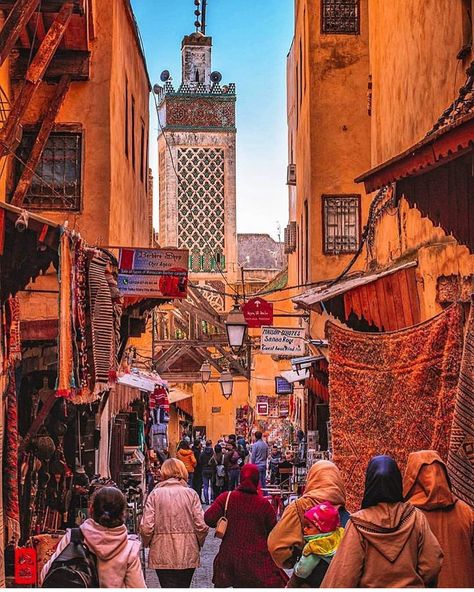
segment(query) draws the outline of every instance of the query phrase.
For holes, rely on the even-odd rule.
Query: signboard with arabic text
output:
[[[262,327],[261,342],[261,353],[271,355],[290,356],[295,356],[304,355],[306,347],[305,328],[286,328],[265,326]]]
[[[140,296],[144,298],[172,299],[177,298],[186,298],[187,294],[189,250],[183,249],[158,249],[136,248],[121,248],[119,254],[118,288],[123,296]]]

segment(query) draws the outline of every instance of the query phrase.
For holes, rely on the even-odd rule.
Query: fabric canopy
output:
[[[136,370],[118,377],[118,384],[149,392],[153,392],[156,385],[166,386],[166,382],[156,373],[146,372]]]

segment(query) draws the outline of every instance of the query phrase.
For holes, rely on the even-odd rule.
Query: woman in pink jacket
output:
[[[97,557],[97,566],[100,588],[146,588],[140,560],[140,542],[136,536],[128,535],[124,521],[127,504],[124,496],[121,491],[114,487],[103,487],[93,496],[90,509],[91,518],[87,519],[80,527],[86,547]],[[45,565],[40,573],[39,584],[41,585],[49,571],[53,562],[57,558],[70,542],[70,529],[60,541],[51,559]]]
[[[140,531],[144,545],[149,547],[148,565],[150,569],[155,569],[162,588],[190,588],[195,568],[199,566],[201,549],[208,533],[208,527],[205,523],[202,507],[198,494],[187,485],[188,473],[183,462],[175,458],[164,461],[161,470],[161,481],[149,495],[146,502]]]

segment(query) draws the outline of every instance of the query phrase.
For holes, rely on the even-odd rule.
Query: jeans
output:
[[[160,583],[160,588],[190,588],[195,568],[190,568],[188,569],[155,569]]]
[[[265,490],[266,484],[266,466],[264,465],[258,465],[259,475],[260,484],[262,488],[262,490]]]
[[[188,486],[191,488],[193,488],[194,474],[194,472],[189,472],[188,475]]]
[[[206,475],[208,474],[203,473],[202,477],[203,479],[203,491],[204,503],[207,504],[212,500],[212,496],[213,492],[212,487],[212,474]]]
[[[229,478],[229,491],[233,491],[238,485],[239,483],[240,473],[240,469],[238,468],[233,468],[228,470]]]

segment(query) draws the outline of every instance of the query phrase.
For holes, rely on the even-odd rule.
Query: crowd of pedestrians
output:
[[[213,565],[213,583],[215,587],[289,587],[340,588],[363,587],[474,587],[474,509],[453,495],[446,466],[435,451],[421,451],[410,454],[403,479],[395,460],[389,456],[375,456],[366,469],[365,489],[360,510],[348,515],[345,485],[338,467],[328,460],[320,460],[308,469],[304,493],[286,507],[279,521],[266,496],[268,446],[257,432],[251,450],[244,441],[231,437],[212,446],[212,441],[181,442],[176,457],[163,462],[159,481],[147,497],[140,531],[143,545],[149,548],[148,567],[156,570],[161,587],[190,587],[194,572],[200,561],[200,552],[210,528],[215,528],[222,541]],[[127,535],[124,523],[125,508],[123,494],[107,486],[97,493],[91,507],[91,518],[81,526],[84,542],[98,558],[98,576],[101,587],[140,587],[144,585],[139,566],[137,541]],[[42,581],[53,568],[55,560],[68,543],[68,533],[42,572]],[[274,466],[279,450],[270,450],[270,480],[275,477]],[[285,462],[281,454],[278,463]]]

